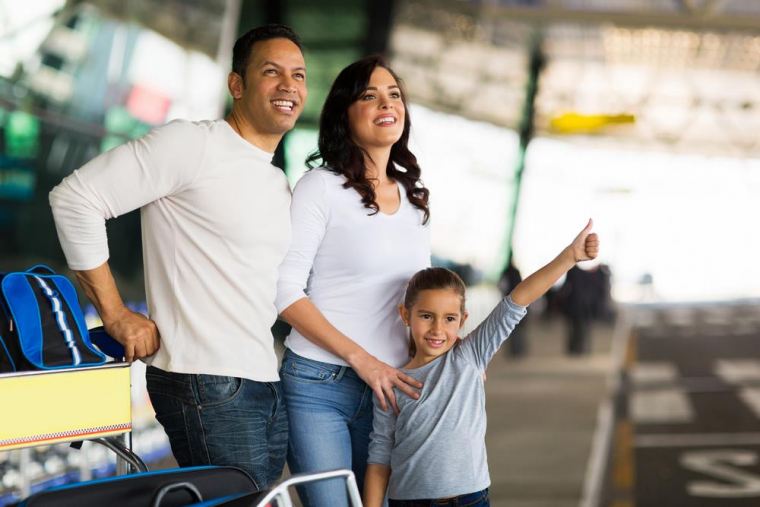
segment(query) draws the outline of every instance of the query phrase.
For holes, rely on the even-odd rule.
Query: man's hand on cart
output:
[[[153,355],[160,348],[160,334],[154,321],[139,313],[134,312],[123,306],[123,309],[107,322],[103,322],[106,332],[117,341],[124,346],[126,361],[131,362]]]
[[[103,322],[105,330],[110,336],[124,347],[126,361],[131,362],[154,354],[160,348],[160,336],[156,323],[141,314],[129,310],[124,304],[120,296],[108,264],[107,262],[93,269],[74,272],[83,290],[95,307]]]

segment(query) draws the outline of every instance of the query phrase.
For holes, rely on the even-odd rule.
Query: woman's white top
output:
[[[430,266],[429,226],[423,224],[424,214],[408,201],[403,185],[399,184],[400,208],[392,215],[381,213],[370,215],[372,210],[365,208],[357,191],[352,188],[344,188],[345,178],[324,168],[316,168],[306,173],[294,187],[291,206],[292,244],[280,268],[276,306],[280,313],[301,298],[308,297],[332,325],[378,359],[394,367],[400,367],[408,362],[408,333],[397,311],[409,280],[416,272]],[[286,346],[297,354],[313,360],[347,366],[345,361],[311,342],[294,329],[286,340]]]

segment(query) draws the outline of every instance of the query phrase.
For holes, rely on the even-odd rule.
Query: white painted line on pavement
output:
[[[760,388],[744,388],[739,392],[739,396],[745,403],[754,413],[760,419]]]
[[[655,391],[633,392],[629,400],[629,411],[632,421],[637,424],[677,424],[693,422],[695,415],[687,396],[681,389],[664,389]]]
[[[715,371],[716,375],[729,383],[736,384],[741,384],[748,381],[760,381],[760,360],[732,360],[720,359],[716,361]]]
[[[637,435],[635,441],[635,447],[640,448],[677,447],[729,446],[750,445],[760,445],[760,433],[709,433],[707,434],[667,434]]]
[[[677,367],[673,363],[667,362],[641,362],[634,365],[631,374],[632,382],[637,386],[641,386],[654,384],[673,383],[678,379],[679,375]]]
[[[599,507],[607,465],[607,459],[609,455],[613,437],[614,421],[613,397],[621,387],[620,377],[625,363],[625,357],[632,331],[633,325],[631,313],[637,310],[621,305],[614,327],[610,353],[613,365],[606,380],[611,393],[601,402],[597,415],[597,424],[587,465],[582,495],[578,507]]]
[[[607,459],[612,439],[612,430],[614,426],[614,412],[609,397],[600,405],[597,416],[597,428],[595,432],[585,475],[583,491],[579,507],[595,507],[599,505]]]

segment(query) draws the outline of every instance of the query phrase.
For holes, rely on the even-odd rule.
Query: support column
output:
[[[505,247],[504,267],[508,265],[512,257],[514,229],[520,194],[522,175],[525,169],[525,159],[528,146],[534,134],[535,100],[538,90],[540,74],[545,62],[545,58],[542,49],[543,35],[540,28],[537,28],[531,42],[529,62],[529,69],[522,120],[519,129],[519,150],[516,169],[514,173],[513,182],[512,208],[509,214]]]

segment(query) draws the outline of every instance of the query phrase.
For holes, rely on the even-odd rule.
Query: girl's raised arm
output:
[[[599,241],[597,235],[590,232],[594,222],[590,219],[588,225],[555,259],[520,283],[506,299],[502,300],[486,319],[464,339],[458,352],[481,371],[485,371],[488,363],[496,352],[525,314],[527,306],[544,294],[553,284],[577,262],[596,258],[599,250]]]
[[[570,245],[565,248],[556,258],[521,282],[512,292],[511,296],[513,301],[520,306],[528,306],[548,291],[556,281],[578,262],[597,258],[599,248],[599,240],[597,234],[590,232],[593,226],[593,222],[591,218],[587,225],[573,241]]]

